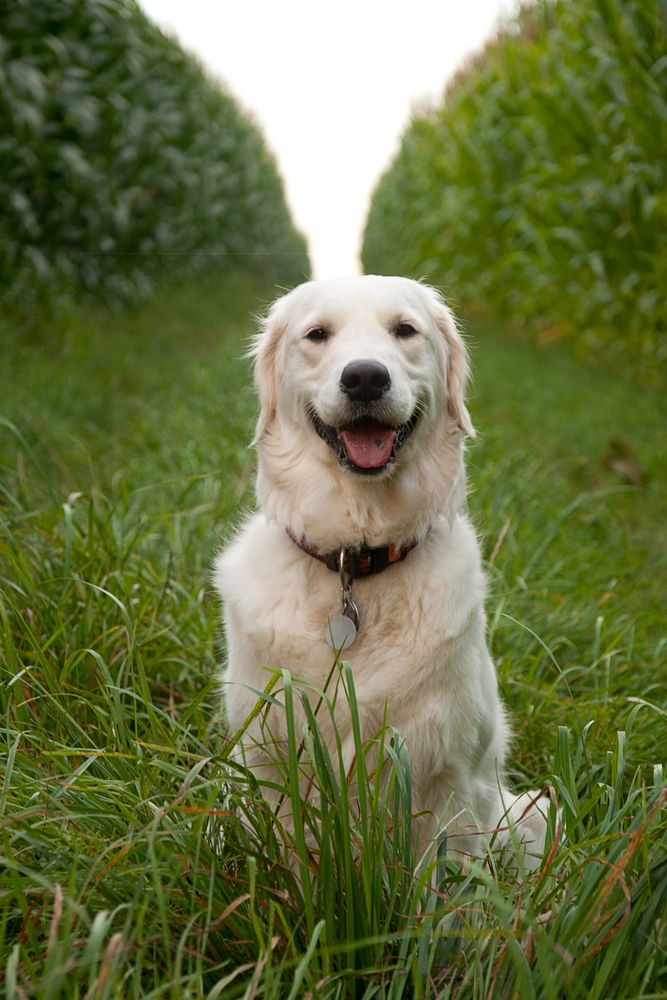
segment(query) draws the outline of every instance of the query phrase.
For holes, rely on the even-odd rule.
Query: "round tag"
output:
[[[336,651],[339,652],[348,648],[354,643],[357,635],[357,629],[353,621],[344,615],[339,615],[330,619],[325,632],[325,638],[329,646]]]

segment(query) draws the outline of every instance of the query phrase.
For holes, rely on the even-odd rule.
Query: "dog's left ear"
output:
[[[431,315],[444,340],[446,359],[446,370],[449,413],[463,433],[473,438],[476,434],[465,401],[465,395],[470,375],[470,369],[467,350],[462,338],[458,331],[454,315],[434,289],[429,289],[432,295],[431,308]]]
[[[254,339],[249,355],[254,361],[254,379],[260,402],[260,412],[252,444],[255,447],[262,439],[276,416],[278,375],[277,371],[279,360],[280,346],[286,325],[286,310],[283,297],[274,302],[262,324],[262,328]]]

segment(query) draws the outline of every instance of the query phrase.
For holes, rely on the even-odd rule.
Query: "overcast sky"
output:
[[[316,278],[357,274],[359,244],[372,188],[391,160],[414,107],[439,95],[452,72],[492,33],[500,17],[514,10],[515,0],[383,0],[340,0],[336,3],[311,0],[139,0],[150,18],[176,35],[228,88],[259,124],[276,157],[296,224],[307,237]]]

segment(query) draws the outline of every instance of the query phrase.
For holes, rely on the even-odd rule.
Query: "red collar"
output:
[[[344,547],[343,567],[352,579],[373,575],[381,572],[393,564],[402,561],[418,544],[418,539],[413,539],[398,547],[391,545],[373,548],[364,547],[354,548]],[[303,538],[298,539],[287,527],[286,531],[291,540],[306,553],[326,565],[329,570],[336,572],[340,572],[340,561],[341,549],[336,549],[323,552],[309,545]]]

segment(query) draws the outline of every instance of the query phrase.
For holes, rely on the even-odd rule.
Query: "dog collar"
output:
[[[403,561],[406,557],[418,544],[418,539],[412,539],[399,547],[391,545],[372,548],[366,547],[350,548],[344,547],[323,552],[308,544],[303,538],[299,539],[286,527],[286,532],[292,541],[304,552],[326,565],[329,570],[339,573],[343,568],[352,579],[378,574],[394,564]],[[341,550],[344,554],[341,567]]]

